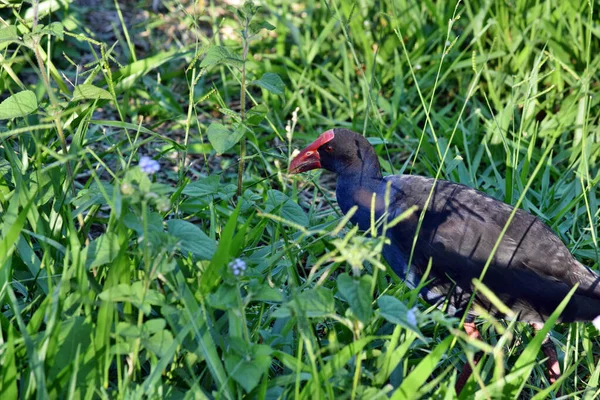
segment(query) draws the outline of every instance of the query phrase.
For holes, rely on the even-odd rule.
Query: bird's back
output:
[[[430,198],[433,179],[410,175],[386,177],[377,191],[379,196],[385,194],[385,185],[390,185],[390,214],[388,218],[393,218],[412,206],[417,206],[418,211],[391,229],[388,235],[398,252],[387,249],[384,255],[391,266],[402,274],[402,267],[409,259],[417,275],[422,274],[430,258],[432,262],[431,281],[425,294],[426,299],[431,302],[449,297],[451,305],[459,309],[464,307],[472,291],[472,279],[480,277],[488,259],[493,255],[483,281],[503,301],[516,312],[520,312],[520,319],[533,322],[544,321],[576,283],[580,286],[563,314],[562,320],[588,320],[600,315],[600,277],[577,261],[554,232],[540,220],[519,208],[505,229],[514,208],[481,192],[461,184],[438,180]],[[416,246],[412,249],[420,214],[427,203],[427,211],[421,225]],[[491,312],[495,312],[488,300],[478,294],[476,302]],[[502,237],[495,252],[494,248],[499,237]],[[398,262],[399,254],[404,258]]]

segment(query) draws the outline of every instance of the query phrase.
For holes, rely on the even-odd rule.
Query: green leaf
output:
[[[372,294],[371,296],[372,279],[370,275],[365,275],[358,279],[353,278],[346,273],[342,273],[337,279],[338,289],[340,293],[349,304],[352,311],[357,318],[364,323],[368,323],[372,315]]]
[[[285,85],[283,81],[278,74],[269,72],[266,73],[264,73],[261,79],[252,82],[252,83],[261,87],[276,95],[284,95]]]
[[[403,327],[409,329],[414,332],[417,333],[419,338],[424,341],[428,341],[427,340],[420,331],[414,320],[415,319],[414,312],[408,309],[403,302],[392,296],[386,295],[382,295],[377,301],[379,308],[379,314],[389,322]],[[413,316],[409,316],[409,313],[413,313]]]
[[[255,6],[253,2],[254,1],[245,1],[244,5],[239,10],[243,11],[246,17],[250,19],[256,14],[260,7]]]
[[[216,196],[224,200],[227,200],[235,194],[236,188],[236,184],[227,184],[221,183],[221,178],[217,175],[212,175],[197,180],[187,184],[182,193],[190,197],[201,198],[205,198],[209,196]]]
[[[269,23],[265,21],[260,21],[262,22],[252,22],[249,27],[250,28],[250,32],[253,34],[259,33],[262,29],[266,29],[270,31],[273,31],[276,27]]]
[[[281,290],[276,288],[271,287],[268,283],[260,283],[255,279],[250,282],[248,289],[250,296],[253,301],[266,302],[279,302],[283,301],[283,296]]]
[[[272,189],[267,191],[267,198],[265,212],[272,213],[279,211],[280,216],[299,225],[306,226],[310,225],[308,217],[302,208],[285,194],[277,190]]]
[[[271,355],[272,351],[270,346],[257,344],[245,344],[245,351],[241,354],[237,351],[232,351],[225,356],[225,366],[231,377],[239,384],[243,387],[246,392],[252,391],[258,384],[263,375],[268,372],[271,365],[272,359]]]
[[[106,90],[95,86],[91,84],[81,84],[74,88],[72,101],[75,101],[83,99],[93,99],[91,100],[100,99],[111,100],[112,98],[111,94]]]
[[[151,310],[151,305],[161,306],[165,304],[165,298],[163,294],[153,289],[146,288],[144,282],[137,281],[130,284],[119,284],[111,287],[105,290],[98,295],[99,298],[104,301],[115,302],[125,302],[130,303],[141,309],[145,314],[149,314]]]
[[[86,270],[110,263],[114,260],[120,250],[120,246],[117,235],[111,232],[107,232],[90,243],[87,247]]]
[[[39,43],[41,36],[46,35],[55,36],[60,40],[64,40],[64,29],[63,25],[59,22],[54,22],[47,26],[40,24],[37,25],[34,31],[27,33],[23,35],[23,41],[27,46],[31,47]]]
[[[14,25],[10,25],[4,27],[0,29],[0,43],[5,42],[16,42],[20,40],[17,30],[17,27]]]
[[[180,240],[180,248],[185,253],[189,252],[199,259],[210,260],[216,251],[216,244],[214,240],[209,237],[197,226],[187,221],[176,219],[172,219],[167,222],[168,232]]]
[[[246,115],[246,122],[248,125],[255,126],[259,124],[263,121],[266,116],[268,109],[264,104],[260,104],[247,111]]]
[[[335,308],[334,299],[332,291],[323,287],[317,287],[317,288],[304,291],[296,297],[295,303],[295,307],[298,307],[300,312],[304,313],[309,317],[321,317],[333,314],[335,313]]]
[[[240,125],[233,131],[231,131],[223,125],[219,123],[211,123],[207,132],[209,141],[217,153],[218,154],[222,154],[233,147],[243,136],[245,131],[244,127]]]
[[[201,68],[219,64],[227,64],[236,67],[241,68],[244,62],[232,53],[226,48],[222,46],[214,46],[209,48],[203,60],[200,65]]]
[[[148,212],[146,216],[146,227],[149,233],[155,232],[158,233],[164,231],[163,226],[163,219],[161,215],[155,212]],[[136,215],[130,212],[129,212],[123,217],[123,221],[128,228],[134,230],[140,236],[144,235],[144,230],[143,221]]]
[[[55,36],[61,40],[65,39],[64,38],[64,28],[61,22],[54,22],[49,25],[49,26],[44,28],[42,31],[43,33]]]
[[[157,333],[166,328],[166,320],[162,318],[155,318],[145,322],[143,325],[143,331],[147,334],[152,334]]]
[[[211,307],[222,310],[227,310],[233,308],[237,306],[237,295],[239,291],[237,287],[229,284],[221,284],[217,289],[215,293],[211,293],[208,297],[208,301]]]
[[[168,351],[174,340],[172,333],[168,330],[162,330],[152,335],[149,339],[141,340],[144,347],[155,354],[159,357],[163,357],[168,355]]]
[[[29,90],[25,90],[11,96],[4,100],[0,105],[0,120],[21,117],[25,116],[37,110],[38,106],[37,99],[34,92]]]

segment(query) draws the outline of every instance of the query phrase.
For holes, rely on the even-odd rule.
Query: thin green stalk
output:
[[[243,40],[242,74],[241,81],[241,91],[240,96],[241,100],[240,109],[240,115],[242,127],[245,121],[246,85],[246,64],[249,47],[248,33],[249,29],[249,20],[247,16],[244,21]],[[238,169],[237,194],[238,197],[242,195],[243,179],[243,174],[245,165],[246,147],[246,139],[244,134],[240,141],[240,155]]]

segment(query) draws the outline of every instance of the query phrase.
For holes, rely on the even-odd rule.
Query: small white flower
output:
[[[592,322],[596,329],[600,330],[600,315],[596,317],[595,317]]]
[[[415,312],[418,309],[415,307],[409,310],[408,310],[406,315],[407,321],[410,325],[415,326],[417,326],[417,320]]]
[[[155,160],[147,156],[143,156],[140,158],[139,165],[140,169],[145,173],[150,175],[155,173],[159,171],[160,169],[160,164]]]

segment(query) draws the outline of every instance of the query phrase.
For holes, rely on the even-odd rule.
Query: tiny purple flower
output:
[[[139,165],[140,169],[146,174],[153,174],[159,171],[160,170],[160,166],[159,162],[147,156],[143,156],[140,158]]]
[[[242,259],[236,258],[235,260],[229,263],[229,267],[234,275],[237,276],[241,275],[246,269],[246,263]]]

